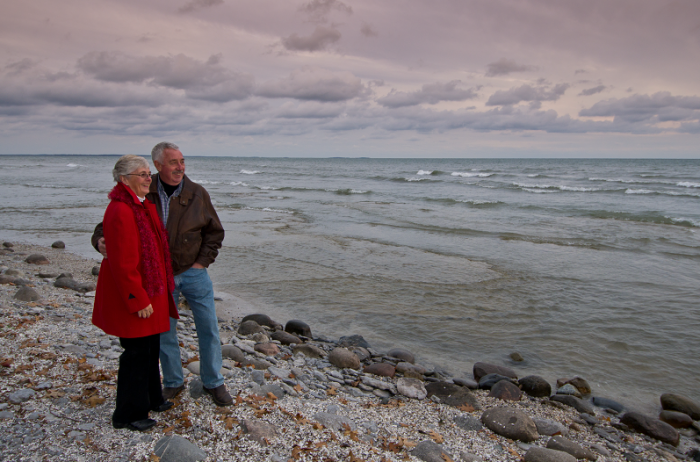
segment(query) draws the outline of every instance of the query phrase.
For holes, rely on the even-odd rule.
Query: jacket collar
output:
[[[194,183],[185,174],[182,181],[183,185],[179,198],[180,202],[186,205],[192,197],[194,193],[193,186]],[[152,180],[149,190],[149,194],[152,193],[158,196],[158,190],[159,174],[157,173],[152,176]]]

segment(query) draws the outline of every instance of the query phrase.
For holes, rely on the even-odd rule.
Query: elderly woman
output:
[[[118,337],[124,350],[120,357],[117,384],[116,408],[112,416],[113,427],[141,431],[149,430],[157,422],[149,417],[149,411],[163,412],[174,405],[163,398],[159,370],[159,334],[170,329],[170,317],[179,318],[171,295],[174,287],[167,234],[158,216],[155,206],[145,198],[152,180],[147,161],[141,157],[126,154],[118,160],[112,173],[117,184],[108,195],[110,202],[104,216],[104,235],[109,244],[106,258],[102,260],[98,280],[92,322],[106,333]]]

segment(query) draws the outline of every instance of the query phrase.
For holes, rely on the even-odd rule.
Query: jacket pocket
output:
[[[178,255],[177,260],[181,267],[187,267],[192,265],[195,261],[199,253],[202,241],[201,233],[197,231],[198,232],[190,232],[179,235],[177,240],[177,244],[174,250]]]

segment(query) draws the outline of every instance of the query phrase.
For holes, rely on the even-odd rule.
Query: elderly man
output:
[[[168,232],[175,284],[173,296],[177,302],[180,294],[184,296],[192,310],[199,342],[200,358],[200,373],[204,388],[218,406],[232,405],[232,399],[224,384],[224,379],[220,372],[222,365],[222,355],[211,279],[205,269],[214,262],[224,237],[224,231],[207,191],[201,186],[192,182],[185,174],[185,161],[179,147],[172,143],[161,142],[152,149],[152,159],[158,173],[154,175],[147,198],[153,202]],[[177,331],[177,320],[170,317],[171,330],[160,335],[160,360],[163,373],[163,395],[167,401],[173,398],[185,387]],[[101,223],[96,228],[92,238],[93,246],[106,257],[109,244],[104,241]]]

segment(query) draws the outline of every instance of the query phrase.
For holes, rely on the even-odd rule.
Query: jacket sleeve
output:
[[[107,250],[108,256],[107,260],[115,284],[129,313],[135,313],[147,307],[151,302],[144,288],[140,270],[140,238],[133,212],[128,205],[114,201],[108,206],[103,223],[103,228],[105,239],[109,244]]]
[[[100,238],[104,237],[103,230],[103,223],[99,223],[95,228],[94,232],[91,238],[91,242],[93,247],[99,252],[98,246],[98,242]]]
[[[218,249],[221,248],[225,233],[223,227],[210,199],[208,192],[202,188],[202,196],[204,204],[206,224],[202,227],[201,232],[202,240],[199,252],[195,262],[200,264],[206,268],[215,261],[218,254]]]

